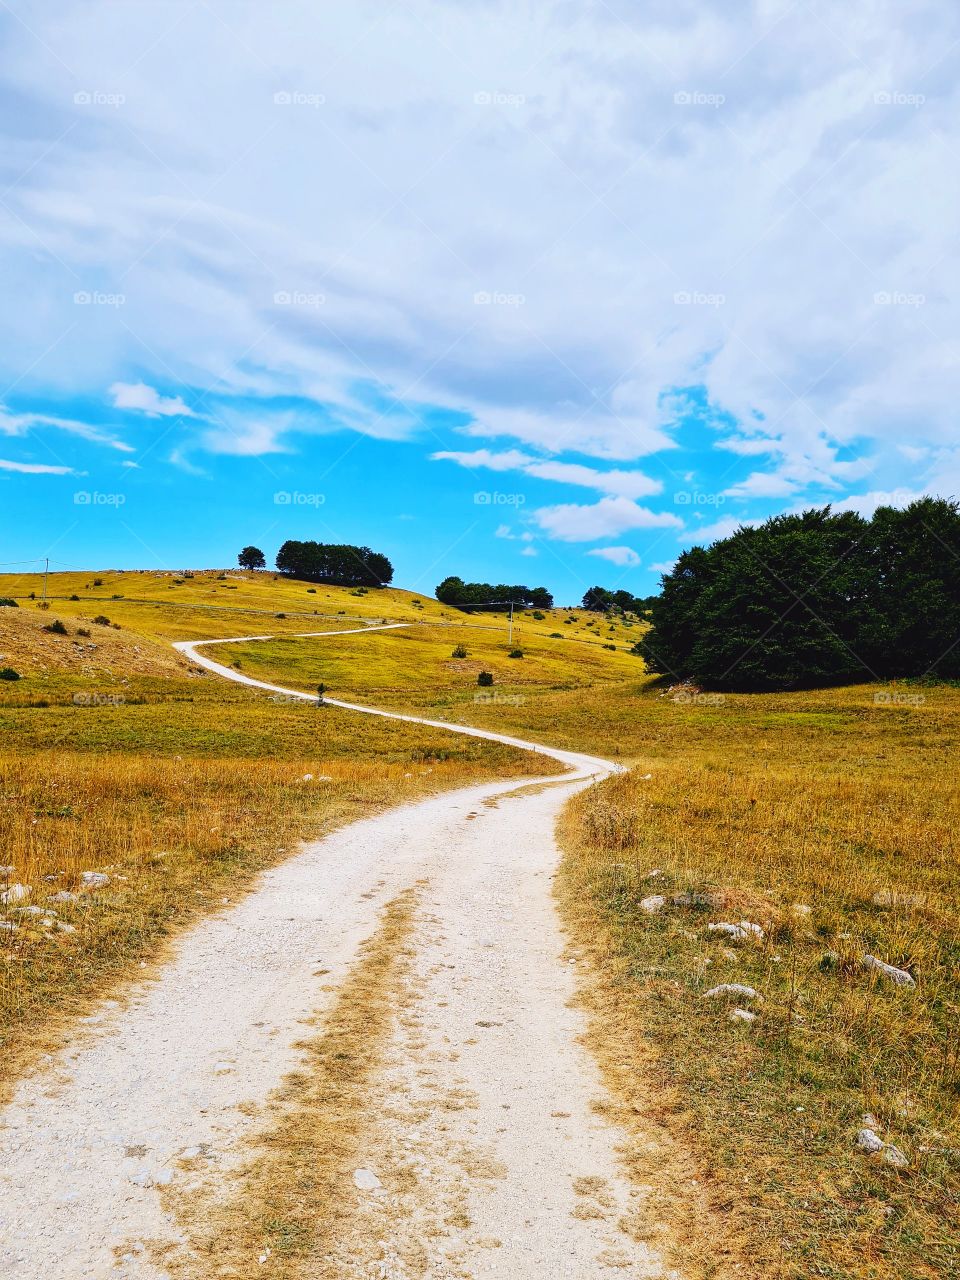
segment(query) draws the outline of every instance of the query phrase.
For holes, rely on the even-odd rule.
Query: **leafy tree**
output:
[[[393,566],[387,557],[368,548],[346,544],[323,544],[312,541],[288,541],[281,546],[276,559],[276,567],[282,574],[300,579],[353,587],[381,587],[390,584],[393,576]]]
[[[960,509],[955,502],[925,498],[900,511],[881,507],[869,522],[852,512],[833,514],[829,507],[776,517],[757,528],[744,528],[706,548],[686,550],[663,580],[662,594],[652,604],[652,630],[639,643],[650,670],[717,689],[783,689],[880,677],[960,673]]]
[[[243,548],[238,557],[239,566],[244,569],[251,570],[266,568],[266,559],[262,550],[254,546],[250,545]]]

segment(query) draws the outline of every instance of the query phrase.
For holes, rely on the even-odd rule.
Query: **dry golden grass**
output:
[[[793,696],[797,724],[772,742],[745,714],[738,719],[739,749],[722,764],[713,745],[686,747],[659,764],[616,777],[577,797],[564,815],[563,901],[578,942],[593,953],[599,967],[602,1017],[621,1054],[625,1023],[635,1045],[628,1078],[653,1078],[669,1132],[694,1155],[712,1207],[723,1216],[750,1273],[765,1277],[948,1277],[960,1272],[960,927],[955,756],[926,751],[931,732],[955,742],[958,706],[954,691],[945,690],[936,723],[888,719],[881,753],[872,732],[821,733],[818,751],[802,726],[804,701],[834,698],[839,711],[848,692]],[[903,1172],[855,1150],[855,1135],[869,1112],[881,1137],[904,1150],[911,1164]],[[706,989],[732,981],[757,989],[754,1025],[729,1021],[731,1002],[703,999]],[[898,990],[861,968],[865,952],[908,970],[916,976],[916,990]],[[709,921],[760,923],[765,940],[735,944],[705,929]],[[652,893],[666,896],[666,908],[650,916],[638,904]],[[701,905],[674,905],[673,894],[704,894]],[[595,1034],[602,1058],[609,1055],[602,1024]]]
[[[0,946],[0,1085],[6,1085],[42,1049],[54,1042],[65,1020],[159,953],[164,940],[206,910],[247,890],[258,870],[294,852],[297,842],[404,800],[494,776],[549,773],[548,762],[508,748],[408,725],[282,702],[214,680],[85,680],[66,673],[28,678],[0,689],[0,726],[6,749],[0,755],[0,863],[15,868],[0,883],[30,885],[30,896],[0,909]],[[102,871],[111,878],[103,892],[81,893],[78,903],[50,901],[59,892],[77,893],[82,871]]]
[[[403,1000],[402,980],[408,970],[416,891],[409,890],[389,904],[373,937],[364,945],[316,1036],[303,1044],[304,1066],[288,1078],[267,1109],[266,1123],[253,1142],[249,1158],[224,1188],[215,1176],[204,1190],[169,1194],[169,1202],[187,1236],[188,1245],[162,1258],[175,1275],[203,1280],[244,1280],[255,1275],[277,1280],[338,1280],[343,1272],[331,1269],[330,1249],[344,1232],[356,1194],[351,1176],[359,1161],[363,1138],[376,1120],[370,1108],[371,1090]]]

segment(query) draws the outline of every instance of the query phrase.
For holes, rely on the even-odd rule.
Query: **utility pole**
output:
[[[49,557],[45,557],[45,565],[43,585],[42,596],[42,600],[46,602],[47,594],[47,583],[49,568]]]
[[[513,619],[514,603],[511,599],[510,605],[509,626],[509,637],[508,641],[512,648],[513,640]]]

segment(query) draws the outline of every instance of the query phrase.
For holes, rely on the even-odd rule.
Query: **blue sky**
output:
[[[820,2],[531,4],[420,3],[339,5],[48,0],[43,6],[13,0],[0,11],[0,254],[5,284],[0,351],[0,562],[41,558],[82,567],[225,566],[251,540],[271,555],[286,537],[368,543],[394,560],[397,584],[428,592],[446,574],[546,585],[567,602],[597,581],[647,593],[683,547],[771,514],[823,502],[864,511],[922,493],[959,494],[956,207],[960,180],[960,12],[952,3]]]

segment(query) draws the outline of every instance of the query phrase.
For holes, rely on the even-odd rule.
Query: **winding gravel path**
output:
[[[177,1241],[180,1230],[163,1205],[163,1185],[186,1176],[177,1161],[186,1149],[214,1168],[232,1168],[256,1123],[255,1110],[301,1060],[296,1047],[307,1019],[329,1006],[362,941],[375,931],[380,910],[400,891],[421,884],[410,1001],[369,1107],[375,1119],[363,1164],[379,1174],[385,1191],[372,1195],[345,1186],[345,1196],[355,1199],[354,1226],[332,1264],[337,1277],[488,1277],[508,1279],[672,1276],[630,1230],[630,1215],[646,1193],[625,1181],[615,1153],[627,1137],[599,1114],[603,1091],[596,1066],[580,1043],[582,1015],[570,1008],[575,984],[554,909],[550,881],[559,856],[553,833],[557,812],[571,793],[619,767],[608,761],[482,730],[330,700],[330,706],[424,724],[542,752],[567,767],[556,779],[503,781],[462,788],[344,827],[261,876],[251,894],[183,934],[170,961],[121,1008],[104,1002],[61,1053],[24,1081],[0,1116],[0,1274],[19,1280],[92,1277],[159,1280],[168,1273],[150,1259],[150,1241]],[[252,679],[198,652],[222,640],[176,644],[190,660],[238,683],[313,700],[306,694]],[[413,1162],[418,1172],[416,1196],[392,1187],[393,1172]]]

